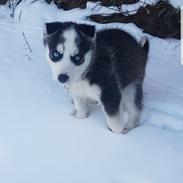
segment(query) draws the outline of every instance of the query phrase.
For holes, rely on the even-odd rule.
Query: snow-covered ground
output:
[[[141,126],[124,135],[118,135],[107,130],[104,116],[99,107],[92,107],[92,112],[89,118],[81,120],[76,119],[69,115],[72,109],[72,105],[65,89],[60,85],[53,82],[50,69],[45,59],[44,48],[42,42],[42,29],[44,22],[51,21],[71,21],[91,23],[84,17],[92,13],[106,12],[113,11],[105,8],[99,9],[91,9],[94,5],[89,2],[86,10],[80,10],[76,9],[69,11],[58,10],[55,6],[48,5],[42,1],[31,4],[27,1],[19,5],[16,10],[14,21],[9,16],[10,11],[6,7],[0,6],[0,183],[117,183],[183,183],[183,67],[180,63],[180,41],[172,39],[164,40],[147,35],[150,41],[151,46],[144,87],[145,98],[144,99],[144,108],[141,120]],[[138,39],[143,35],[142,31],[132,24],[110,24],[108,25],[97,25],[98,29],[110,27],[116,27],[124,29],[128,31]],[[31,47],[32,53],[28,48],[23,37],[22,33],[23,31]]]

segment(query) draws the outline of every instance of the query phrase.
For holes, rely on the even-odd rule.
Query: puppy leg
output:
[[[122,90],[122,94],[124,102],[125,102],[125,106],[129,114],[129,117],[128,121],[125,125],[124,130],[123,128],[123,133],[127,133],[130,130],[138,126],[139,125],[139,121],[142,107],[142,98],[143,96],[142,85],[141,83],[137,84],[136,83],[132,83]]]
[[[121,114],[125,111],[123,109],[119,109],[119,111],[118,111],[114,114],[112,115],[108,113],[104,110],[104,111],[106,118],[109,129],[115,133],[122,133],[124,129],[124,123],[125,125],[123,118],[123,114]]]
[[[106,117],[107,122],[108,126],[113,132],[118,133],[122,133],[124,126],[123,116],[124,108],[124,104],[122,99],[121,101],[121,95],[120,95],[113,93],[110,94],[114,94],[110,97],[108,93],[103,92],[101,98],[102,108]]]
[[[84,118],[88,117],[89,113],[88,106],[88,102],[86,98],[74,97],[73,96],[74,107],[75,109],[73,113],[71,114],[73,115],[77,118]]]

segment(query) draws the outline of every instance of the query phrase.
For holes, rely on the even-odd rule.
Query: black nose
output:
[[[58,80],[62,83],[64,83],[68,81],[69,77],[65,74],[61,74],[58,76]]]

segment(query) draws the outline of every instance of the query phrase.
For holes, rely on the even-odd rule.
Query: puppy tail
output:
[[[142,47],[148,56],[149,48],[149,43],[148,39],[144,36],[142,37],[141,38],[139,42]]]

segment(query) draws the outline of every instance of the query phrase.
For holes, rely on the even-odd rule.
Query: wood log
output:
[[[86,8],[86,5],[87,1],[94,2],[100,2],[102,6],[121,6],[123,4],[133,4],[138,2],[141,0],[44,0],[49,4],[53,1],[54,1],[54,2],[57,6],[60,9],[69,10],[71,9],[80,7],[81,8]]]
[[[101,5],[106,6],[121,6],[123,4],[134,4],[140,1],[138,0],[101,0]]]
[[[166,2],[165,1],[161,1],[154,5],[149,5],[145,7],[141,7],[137,12],[136,14],[126,16],[122,13],[117,13],[106,15],[97,14],[89,16],[89,18],[93,21],[100,23],[110,23],[114,22],[127,23],[133,23],[138,27],[144,30],[143,31],[143,32],[148,33],[152,35],[157,36],[161,38],[173,38],[180,39],[180,10],[175,9],[175,8]]]
[[[55,3],[59,9],[61,8],[65,10],[69,10],[75,8],[82,8],[82,9],[86,8],[86,6],[87,0],[54,0]]]

